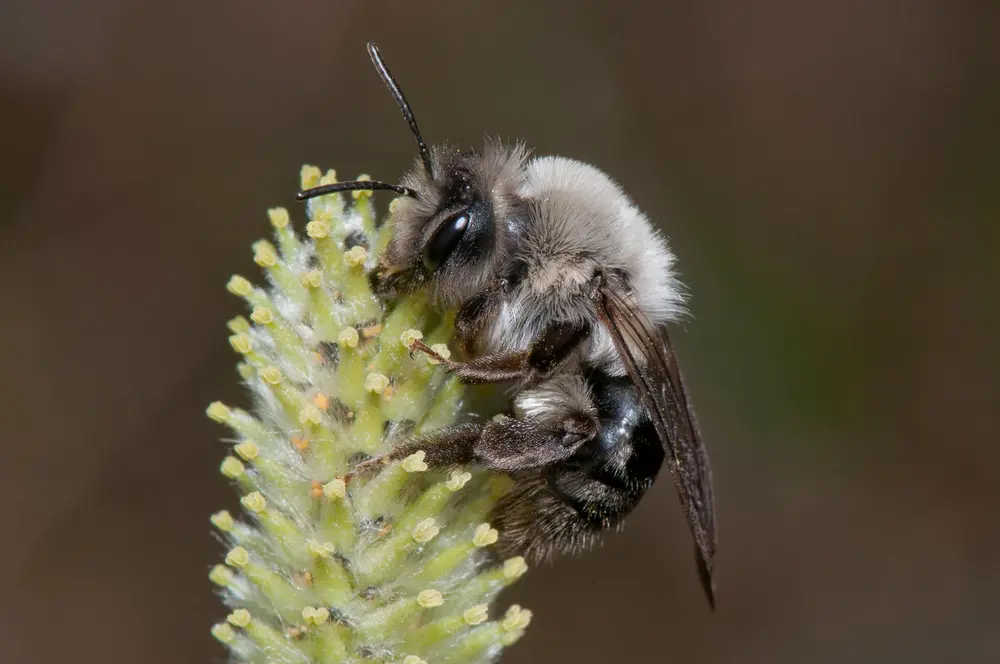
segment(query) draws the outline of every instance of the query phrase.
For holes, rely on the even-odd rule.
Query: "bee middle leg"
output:
[[[509,472],[549,467],[567,459],[596,434],[598,426],[588,418],[568,418],[560,430],[545,429],[532,422],[503,415],[484,424],[473,423],[458,425],[427,434],[419,435],[386,453],[358,464],[347,478],[372,470],[394,460],[407,457],[419,451],[424,451],[424,462],[433,467],[478,463],[492,471]]]

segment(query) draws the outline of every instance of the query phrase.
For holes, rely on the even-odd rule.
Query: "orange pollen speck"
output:
[[[294,436],[291,441],[292,443],[298,450],[303,451],[308,447],[309,443],[308,438],[301,436]]]
[[[313,480],[311,483],[310,495],[315,498],[320,498],[324,496],[323,489],[323,484],[316,480]]]
[[[329,405],[329,398],[325,394],[321,393],[317,393],[312,400],[314,404],[318,408],[322,410],[326,410]]]
[[[387,387],[383,392],[383,396],[384,400],[388,402],[392,400],[394,391],[394,389],[391,385]]]
[[[362,333],[365,338],[371,338],[378,335],[382,330],[383,328],[381,324],[374,324],[376,325],[369,326],[362,329]]]

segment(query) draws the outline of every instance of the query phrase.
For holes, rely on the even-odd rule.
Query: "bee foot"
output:
[[[372,458],[359,463],[349,472],[343,476],[343,480],[347,485],[357,476],[375,472],[388,463],[392,458],[390,453],[386,453]]]
[[[458,365],[454,362],[444,357],[435,351],[420,340],[416,340],[410,346],[411,352],[419,351],[444,366],[449,370],[454,370]]]

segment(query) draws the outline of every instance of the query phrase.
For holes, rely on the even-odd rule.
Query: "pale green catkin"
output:
[[[268,211],[275,238],[253,244],[255,261],[266,273],[266,285],[257,286],[239,275],[229,279],[228,290],[246,301],[251,314],[229,321],[231,347],[242,357],[237,369],[253,399],[250,411],[215,402],[206,414],[231,429],[231,449],[219,468],[241,493],[242,519],[222,510],[210,518],[229,549],[209,575],[231,613],[211,631],[237,662],[323,664],[336,662],[428,664],[489,662],[522,636],[532,613],[515,605],[500,613],[492,605],[497,594],[527,571],[524,560],[516,556],[494,567],[487,553],[499,534],[485,522],[495,501],[509,488],[509,479],[472,469],[441,471],[428,469],[421,451],[365,477],[342,480],[360,458],[386,451],[405,432],[429,431],[452,423],[460,412],[463,394],[460,384],[421,354],[410,355],[409,345],[418,338],[447,356],[453,318],[432,312],[418,293],[385,307],[371,292],[367,275],[391,232],[393,204],[386,223],[377,228],[370,192],[354,192],[348,205],[340,193],[311,200],[304,237],[295,232],[286,209]],[[334,173],[307,166],[301,172],[302,188],[336,181]]]

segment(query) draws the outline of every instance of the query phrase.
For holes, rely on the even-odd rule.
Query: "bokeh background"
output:
[[[1000,660],[1000,465],[998,256],[1000,252],[1000,5],[960,0],[810,0],[626,2],[418,2],[128,0],[4,0],[0,5],[0,374],[2,378],[0,662],[212,662],[224,657],[207,628],[224,614],[205,575],[222,551],[210,535],[208,514],[237,501],[217,471],[223,432],[202,414],[209,400],[241,401],[224,322],[241,308],[223,289],[230,272],[256,274],[248,244],[268,231],[265,208],[286,204],[303,221],[292,198],[303,161],[392,180],[412,162],[414,145],[364,51],[365,40],[376,39],[414,105],[426,137],[476,145],[484,133],[524,138],[541,153],[559,153],[594,162],[618,179],[670,236],[692,296],[693,320],[674,334],[714,461],[720,522],[719,611],[709,615],[696,583],[689,542],[669,481],[659,483],[618,536],[590,555],[534,571],[506,598],[534,608],[536,621],[506,662],[973,663]]]

